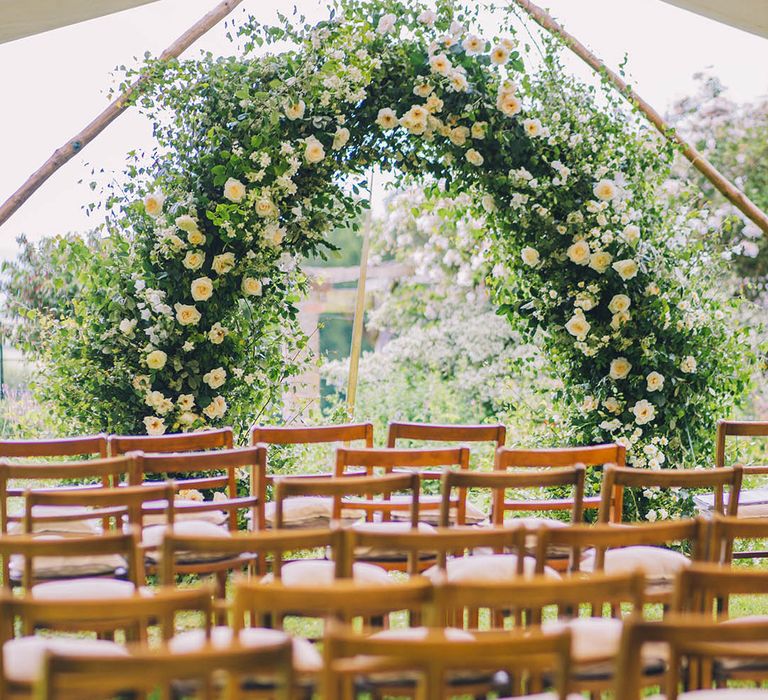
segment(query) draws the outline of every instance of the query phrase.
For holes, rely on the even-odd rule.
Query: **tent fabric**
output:
[[[726,2],[722,0],[663,0],[667,3],[763,37],[768,38],[768,0],[730,0]]]
[[[158,0],[0,0],[0,44],[32,35],[143,5]]]

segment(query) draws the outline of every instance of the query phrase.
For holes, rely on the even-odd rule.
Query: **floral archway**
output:
[[[556,46],[545,42],[535,71],[516,34],[514,17],[496,9],[493,30],[482,27],[478,7],[440,1],[434,11],[413,0],[338,2],[327,20],[311,27],[298,17],[271,28],[249,21],[238,28],[240,56],[151,64],[152,77],[137,103],[152,118],[159,149],[149,157],[133,156],[124,188],[106,203],[114,209],[109,252],[71,322],[51,328],[52,357],[77,357],[77,362],[54,361],[48,371],[47,392],[61,406],[92,402],[90,427],[152,433],[195,429],[253,418],[295,368],[303,341],[296,323],[296,304],[306,284],[297,260],[326,249],[329,229],[358,215],[366,171],[373,165],[422,182],[425,190],[469,193],[472,211],[485,219],[489,286],[500,310],[529,334],[537,333],[558,371],[572,412],[569,418],[572,440],[627,442],[634,465],[656,468],[681,460],[690,447],[705,444],[716,417],[726,412],[745,387],[740,336],[727,325],[723,303],[695,272],[710,262],[707,251],[690,236],[696,213],[660,194],[673,154],[670,147],[644,128],[607,93],[571,78],[558,61]],[[257,47],[285,43],[291,48],[257,55]]]

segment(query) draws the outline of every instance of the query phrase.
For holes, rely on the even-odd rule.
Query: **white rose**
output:
[[[262,197],[256,201],[255,208],[257,215],[263,218],[277,218],[279,211],[274,203],[267,197]]]
[[[525,264],[533,267],[539,264],[540,258],[540,254],[534,247],[527,246],[522,249],[521,254],[522,259]]]
[[[315,136],[311,136],[306,139],[304,156],[306,161],[311,164],[315,164],[321,162],[325,157],[325,151],[322,143]]]
[[[490,55],[491,62],[497,65],[502,65],[506,63],[509,57],[510,51],[506,47],[501,44],[496,44],[492,49]]]
[[[579,240],[567,248],[567,255],[572,262],[578,265],[587,265],[590,261],[590,248],[588,243],[584,240]]]
[[[137,391],[143,393],[149,389],[151,385],[151,378],[147,375],[142,374],[134,376],[132,383],[133,388]]]
[[[197,229],[189,232],[187,237],[189,244],[197,246],[202,245],[206,242],[206,238],[204,234]]]
[[[263,233],[264,240],[274,247],[280,246],[285,237],[286,233],[285,228],[275,225],[271,225],[266,227]]]
[[[428,96],[428,98],[425,104],[425,107],[431,115],[439,112],[443,110],[444,105],[444,101],[434,94]]]
[[[167,354],[163,351],[159,350],[155,350],[146,355],[146,361],[148,368],[156,370],[161,370],[165,366],[167,359]]]
[[[157,436],[164,434],[166,430],[164,419],[156,416],[147,416],[143,420],[148,435]]]
[[[629,245],[633,245],[639,241],[640,235],[640,230],[638,226],[634,225],[627,225],[621,234],[622,239]]]
[[[398,118],[394,110],[390,108],[383,108],[379,110],[376,121],[380,128],[387,130],[395,128],[398,124]]]
[[[613,296],[608,305],[609,310],[613,313],[618,313],[627,311],[631,305],[631,300],[626,294],[618,294]]]
[[[696,372],[697,368],[697,362],[694,357],[689,355],[682,360],[680,366],[681,371],[691,374]]]
[[[614,262],[612,267],[619,275],[624,280],[628,280],[634,278],[638,272],[638,265],[634,259],[625,259]]]
[[[205,259],[205,255],[201,251],[193,250],[187,252],[182,262],[185,268],[192,270],[197,270],[203,266]]]
[[[191,284],[191,295],[195,301],[207,301],[213,295],[213,285],[212,280],[208,277],[201,277],[194,280]]]
[[[222,386],[226,380],[226,372],[221,366],[210,371],[203,376],[203,381],[212,389],[216,389]]]
[[[179,324],[184,326],[189,325],[195,325],[201,320],[201,315],[194,305],[187,305],[176,303],[174,306],[176,313],[176,319]]]
[[[470,134],[470,132],[468,128],[464,126],[457,126],[449,131],[449,138],[453,144],[459,146],[463,146]]]
[[[517,46],[517,42],[513,39],[508,37],[505,37],[500,40],[501,45],[511,51]]]
[[[450,85],[451,89],[455,92],[463,92],[467,90],[468,86],[468,81],[465,74],[459,71],[454,71],[449,75]]]
[[[222,396],[216,396],[211,402],[203,411],[210,420],[223,417],[227,409],[227,404],[225,400]]]
[[[480,53],[484,50],[486,42],[481,38],[475,35],[470,35],[462,41],[462,46],[466,52],[466,53],[471,55]]]
[[[195,400],[194,395],[190,394],[180,394],[177,400],[177,404],[182,411],[188,411],[192,409],[195,404]]]
[[[122,319],[119,325],[120,332],[127,336],[132,336],[137,323],[136,319]]]
[[[614,380],[620,380],[627,377],[633,365],[624,357],[618,357],[611,361],[609,372],[610,378]]]
[[[181,425],[189,426],[195,423],[200,417],[195,413],[190,411],[185,411],[179,415],[177,419],[178,423]]]
[[[186,232],[198,231],[198,225],[196,221],[192,216],[188,215],[181,215],[175,219],[175,223],[177,227]]]
[[[487,126],[487,122],[479,121],[473,124],[471,128],[471,135],[473,139],[481,140],[485,138],[486,134]]]
[[[520,100],[513,94],[509,93],[504,93],[499,95],[496,105],[501,112],[507,116],[513,116],[519,113],[522,107]]]
[[[391,32],[395,25],[396,21],[396,17],[393,13],[389,13],[382,16],[379,20],[376,31],[380,34],[386,34]]]
[[[235,203],[241,202],[245,196],[246,192],[246,188],[244,184],[235,178],[229,178],[224,185],[223,196],[227,199]]]
[[[256,278],[250,277],[243,277],[241,284],[241,289],[244,294],[248,296],[261,296],[262,292],[262,282]]]
[[[496,207],[494,199],[492,195],[487,194],[482,197],[481,202],[483,208],[487,213],[491,213],[495,211]]]
[[[418,14],[417,21],[426,26],[431,27],[434,25],[437,19],[437,15],[434,11],[430,10],[426,10]]]
[[[349,140],[350,136],[350,130],[345,127],[340,127],[335,131],[332,147],[333,150],[339,150],[345,146]]]
[[[618,195],[618,189],[616,185],[612,180],[604,179],[596,183],[593,189],[594,195],[599,199],[605,201],[613,200]]]
[[[526,133],[529,137],[534,138],[540,136],[543,132],[543,128],[541,123],[539,119],[525,119],[523,122],[523,127]]]
[[[235,257],[232,251],[215,256],[212,263],[212,268],[219,276],[231,271],[235,264]]]
[[[610,412],[615,414],[621,412],[621,406],[618,400],[614,397],[608,397],[603,403],[604,407]]]
[[[583,342],[589,332],[591,326],[586,319],[582,310],[578,309],[570,320],[565,325],[566,330],[578,340]]]
[[[434,88],[430,85],[425,83],[421,83],[414,86],[413,91],[415,95],[423,98],[427,98],[432,92]]]
[[[630,410],[635,416],[635,422],[639,425],[647,424],[653,420],[656,414],[654,405],[645,399],[643,399],[636,402],[634,406]]]
[[[475,149],[470,149],[465,153],[465,157],[468,162],[474,165],[479,167],[483,164],[484,160],[483,156]]]
[[[449,74],[453,67],[451,62],[443,52],[432,56],[429,60],[431,71],[446,76]]]
[[[146,213],[154,218],[158,217],[162,213],[165,196],[160,192],[153,192],[146,195],[143,200]]]
[[[596,251],[590,255],[589,263],[589,267],[601,274],[607,270],[612,260],[612,255],[606,251]]]
[[[306,106],[303,100],[299,100],[294,103],[289,103],[285,108],[285,114],[288,119],[292,121],[303,118],[305,111]]]
[[[646,378],[647,384],[647,390],[650,392],[660,391],[663,387],[665,379],[663,375],[655,371],[648,374]]]
[[[208,338],[211,343],[217,345],[222,343],[228,333],[228,329],[224,327],[217,321],[211,328],[208,333]]]

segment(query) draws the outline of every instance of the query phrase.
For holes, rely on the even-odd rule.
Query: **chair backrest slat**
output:
[[[234,445],[233,430],[228,427],[217,429],[188,433],[168,434],[159,436],[139,435],[110,435],[108,439],[109,454],[114,456],[133,451],[139,451],[156,453],[198,451],[224,449],[231,449]]]
[[[254,425],[251,429],[251,444],[289,445],[351,442],[363,441],[366,447],[373,447],[374,428],[372,423],[356,423],[354,424],[346,424],[315,426],[266,426]]]

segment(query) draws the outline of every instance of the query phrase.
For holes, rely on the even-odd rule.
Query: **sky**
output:
[[[215,0],[161,0],[141,7],[0,45],[0,201],[4,201],[60,146],[78,132],[107,105],[106,94],[118,65],[135,65],[147,50],[156,55],[216,4]],[[705,69],[719,76],[728,89],[728,96],[737,101],[751,101],[768,96],[768,76],[754,67],[768,65],[768,40],[670,6],[659,0],[541,0],[561,23],[609,65],[616,67],[627,53],[629,74],[638,92],[662,112],[675,100],[695,91],[694,73]],[[86,215],[82,207],[95,198],[89,187],[91,168],[119,173],[128,150],[152,147],[149,125],[134,111],[128,111],[53,176],[0,229],[0,260],[12,258],[17,253],[16,237],[23,232],[33,241],[52,234],[87,230],[97,223]],[[247,0],[230,16],[236,19],[246,12],[266,23],[274,21],[278,8],[288,12],[295,4],[310,20],[325,15],[317,0]],[[186,56],[206,49],[218,53],[232,53],[222,22],[186,52]],[[574,57],[571,67],[585,75],[587,71]]]

